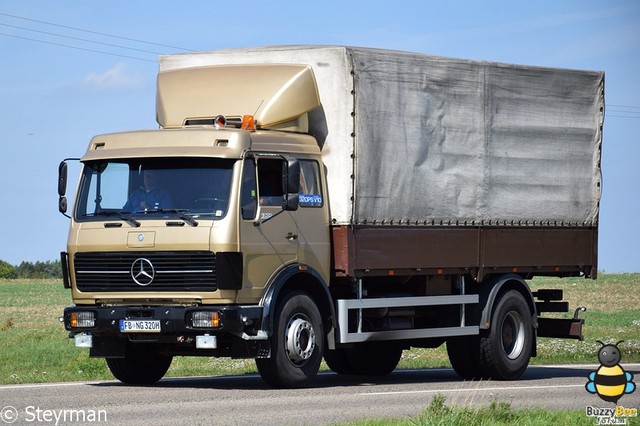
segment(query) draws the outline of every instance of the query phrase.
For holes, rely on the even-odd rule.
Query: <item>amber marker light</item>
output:
[[[253,115],[244,115],[242,119],[241,129],[245,130],[254,131],[256,130],[256,125],[255,120]]]
[[[220,326],[220,321],[219,312],[215,311],[212,316],[211,319],[211,326],[215,328],[216,328]]]

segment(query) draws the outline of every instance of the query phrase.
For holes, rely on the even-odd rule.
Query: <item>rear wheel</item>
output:
[[[278,316],[276,320],[274,332],[271,338],[271,358],[256,359],[256,364],[259,372],[265,381],[273,387],[284,388],[297,388],[309,385],[316,376],[322,359],[324,334],[320,313],[315,303],[307,294],[295,292],[285,296],[281,303]]]
[[[447,341],[447,351],[449,359],[454,370],[459,376],[466,380],[472,380],[482,378],[479,349],[479,336],[464,336],[452,338]]]
[[[334,350],[326,350],[324,354],[324,359],[330,369],[336,373],[346,375],[350,374],[354,374],[351,366],[348,359],[346,350],[342,348],[338,348]]]
[[[325,354],[325,360],[330,369],[339,374],[383,376],[390,374],[396,367],[402,355],[403,347],[394,342],[365,342],[357,344],[351,348],[339,348],[333,351],[327,351]]]
[[[526,301],[520,292],[512,289],[502,294],[492,316],[491,327],[488,334],[480,338],[480,363],[484,376],[499,380],[511,380],[520,377],[527,367],[532,353],[533,345],[533,337],[532,314]]]
[[[135,385],[145,385],[154,384],[162,378],[170,367],[172,360],[172,356],[162,355],[153,350],[131,345],[127,347],[125,358],[106,358],[107,365],[115,378],[126,384]]]

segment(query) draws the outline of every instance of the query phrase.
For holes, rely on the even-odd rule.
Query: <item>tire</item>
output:
[[[351,366],[348,359],[346,350],[342,348],[338,348],[334,350],[326,350],[324,354],[324,359],[330,369],[336,373],[344,375],[354,374]]]
[[[480,363],[480,352],[479,354],[480,341],[479,336],[464,336],[452,338],[447,341],[447,351],[449,359],[454,370],[459,376],[466,380],[477,380],[482,378],[482,371]]]
[[[491,321],[492,326],[487,335],[480,337],[480,363],[483,376],[496,380],[509,380],[518,379],[527,368],[532,352],[534,338],[532,322],[532,314],[526,301],[520,292],[512,289],[502,294],[493,313]]]
[[[314,301],[306,293],[295,292],[287,294],[279,305],[279,310],[271,340],[271,358],[256,359],[256,365],[261,376],[268,384],[276,388],[299,388],[308,386],[316,377],[322,358],[325,337],[320,313]]]
[[[402,355],[403,347],[393,342],[365,342],[357,344],[351,348],[339,348],[333,351],[327,351],[325,354],[325,360],[330,369],[339,374],[371,376],[385,376],[391,373],[396,367]]]
[[[172,357],[160,354],[155,351],[128,346],[125,357],[123,358],[106,358],[107,365],[115,378],[126,384],[133,385],[150,385],[155,383],[163,377],[171,365]]]
[[[396,367],[402,355],[403,347],[393,342],[366,342],[356,345],[353,349],[348,351],[347,356],[355,374],[359,375],[380,376],[385,376],[391,373]]]

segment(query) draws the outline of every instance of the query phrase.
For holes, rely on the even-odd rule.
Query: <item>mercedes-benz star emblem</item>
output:
[[[142,258],[138,258],[132,263],[131,270],[131,275],[134,282],[141,286],[146,286],[150,285],[153,281],[155,276],[155,272],[154,268],[152,264],[148,259]]]

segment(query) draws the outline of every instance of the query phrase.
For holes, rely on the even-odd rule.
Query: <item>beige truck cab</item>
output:
[[[315,324],[306,317],[287,325],[297,337],[289,344],[295,364],[320,361],[323,329],[332,329],[332,315],[326,290],[329,280],[330,247],[328,202],[323,165],[316,140],[305,134],[305,114],[319,105],[311,68],[303,66],[248,67],[218,67],[161,74],[159,78],[158,113],[162,130],[108,134],[94,137],[81,161],[83,165],[64,261],[75,307],[65,310],[65,325],[75,335],[76,345],[91,348],[91,356],[105,356],[114,376],[127,383],[153,383],[163,376],[173,355],[268,357],[270,328],[279,325],[269,308],[285,281],[309,287],[306,281],[317,281],[316,292],[325,298],[321,324]],[[200,115],[193,91],[213,80],[219,84],[206,95],[241,100],[243,93],[231,95],[221,92],[244,87],[244,82],[259,79],[261,92],[249,99],[263,98],[265,104],[256,116],[239,112],[253,113],[256,106],[225,104],[216,109],[208,96],[201,108],[232,114]],[[267,362],[261,370],[278,370]],[[60,181],[66,181],[64,162]],[[62,211],[66,202],[61,191]],[[276,129],[259,131],[258,126]],[[314,312],[316,322],[321,313]]]

